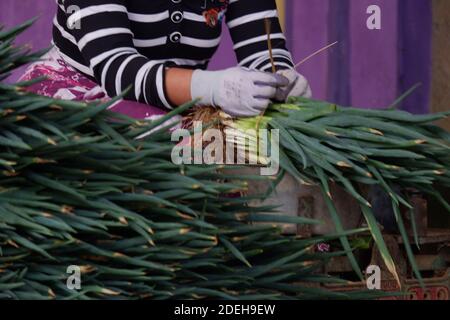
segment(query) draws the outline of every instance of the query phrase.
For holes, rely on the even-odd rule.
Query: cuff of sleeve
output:
[[[292,60],[287,57],[283,56],[274,56],[274,63],[276,67],[277,71],[280,70],[292,69],[294,66]],[[272,65],[270,58],[268,57],[267,59],[258,64],[259,65],[255,68],[260,71],[267,72],[271,71]]]
[[[145,80],[145,95],[144,97],[147,104],[171,110],[176,107],[176,106],[171,103],[167,97],[167,94],[165,86],[166,66],[163,62],[154,66],[150,69]]]

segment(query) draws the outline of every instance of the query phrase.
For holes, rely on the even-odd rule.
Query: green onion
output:
[[[161,130],[148,135],[149,131],[191,107],[193,103],[187,104],[155,122],[134,120],[105,110],[111,103],[83,103],[56,100],[27,93],[24,88],[34,82],[0,85],[0,299],[7,299],[231,299],[262,299],[349,298],[368,297],[366,292],[338,294],[321,288],[314,288],[315,282],[332,283],[339,280],[321,274],[324,256],[311,251],[312,246],[322,241],[331,241],[360,231],[345,232],[325,237],[302,239],[284,235],[277,226],[252,222],[304,224],[318,223],[312,220],[272,215],[273,207],[251,207],[248,201],[261,198],[229,197],[233,193],[245,191],[248,179],[262,181],[261,177],[247,177],[243,180],[226,177],[226,166],[178,166],[171,162],[172,143],[168,132]],[[9,31],[0,31],[0,80],[16,68],[37,59],[42,53],[30,54],[12,45],[13,38],[32,24],[28,22]],[[72,265],[79,265],[81,273],[81,291],[70,290],[67,286],[67,268]],[[259,137],[252,136],[248,141],[254,143]],[[312,112],[311,119],[320,115]],[[145,134],[145,139],[135,139]],[[370,292],[370,297],[380,296]],[[294,163],[291,171],[297,171]]]
[[[334,208],[328,186],[328,181],[335,181],[360,203],[361,209],[375,241],[390,271],[399,279],[392,257],[388,251],[373,214],[370,204],[356,188],[357,184],[380,185],[390,197],[405,244],[409,260],[417,278],[422,282],[399,211],[399,204],[411,209],[410,204],[399,194],[393,191],[393,184],[402,188],[413,188],[423,193],[432,194],[450,210],[449,205],[435,187],[440,186],[450,186],[450,134],[432,123],[448,117],[450,112],[427,115],[414,115],[407,112],[393,109],[379,110],[369,110],[347,107],[341,107],[330,103],[299,97],[291,97],[288,104],[274,104],[269,107],[263,118],[259,117],[232,120],[228,117],[224,117],[225,135],[239,136],[250,129],[255,129],[258,124],[260,129],[280,129],[280,167],[302,182],[306,180],[319,186],[322,190],[331,215],[339,232],[343,232],[342,227]],[[255,158],[261,154],[256,147],[259,143],[252,137],[250,150]],[[362,275],[351,252],[348,255],[357,274]],[[348,239],[340,237],[344,248],[349,251]],[[266,158],[261,164],[267,163],[271,160]]]

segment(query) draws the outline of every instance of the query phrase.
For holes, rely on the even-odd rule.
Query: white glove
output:
[[[191,95],[193,99],[200,99],[198,105],[219,107],[228,114],[234,117],[248,117],[257,115],[262,113],[276,96],[278,89],[288,85],[288,79],[278,74],[272,74],[259,71],[250,70],[238,67],[236,67],[220,71],[209,71],[197,70],[193,73],[191,85]]]
[[[289,85],[282,87],[277,90],[276,98],[275,99],[282,102],[286,101],[288,97],[293,96],[299,96],[307,98],[312,98],[312,92],[309,84],[306,78],[293,69],[287,69],[285,70],[281,70],[276,73],[283,76],[289,80]]]

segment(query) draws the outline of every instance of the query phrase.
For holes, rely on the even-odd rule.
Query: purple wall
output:
[[[47,48],[50,44],[51,32],[51,23],[56,7],[55,1],[47,0],[1,0],[0,5],[0,25],[5,25],[6,27],[10,27],[35,17],[39,17],[32,29],[28,30],[18,38],[19,43],[26,43],[31,45],[35,49]],[[19,71],[13,75],[11,80],[15,80],[19,76],[21,72]]]
[[[350,61],[349,84],[352,89],[351,94],[351,101],[353,105],[377,108],[385,107],[391,104],[398,96],[398,39],[397,23],[398,11],[398,0],[359,0],[351,2],[350,11],[350,35],[351,39],[350,50]],[[382,13],[382,30],[369,30],[366,26],[367,17],[366,10],[372,4],[377,4],[381,7]]]
[[[292,0],[287,2],[287,38],[295,64],[315,51],[334,41],[330,41],[329,33],[327,29],[330,4],[329,0]],[[327,99],[327,93],[328,89],[327,76],[329,67],[328,54],[336,49],[332,49],[325,54],[318,55],[301,66],[298,71],[305,75],[310,81],[313,92],[315,98],[322,99]]]
[[[403,92],[414,84],[419,82],[423,85],[411,98],[405,101],[403,107],[408,110],[419,113],[427,112],[430,92],[431,26],[431,1],[425,0],[286,0],[287,37],[295,62],[299,61],[316,50],[334,41],[339,41],[339,45],[312,59],[300,67],[299,71],[307,76],[311,83],[315,97],[341,103],[373,108],[385,107],[391,103]],[[0,0],[0,24],[11,26],[35,16],[41,15],[33,28],[20,38],[20,42],[31,43],[34,48],[41,48],[49,45],[51,25],[55,5],[53,0]],[[234,65],[236,61],[228,31],[225,30],[222,44],[211,64],[210,69],[220,69]],[[382,30],[371,31],[366,28],[367,5],[378,4],[382,10]]]
[[[299,61],[314,51],[336,41],[340,41],[337,46],[310,60],[298,70],[310,80],[315,97],[344,104],[368,108],[382,108],[390,105],[397,97],[417,83],[423,84],[409,99],[404,101],[402,108],[417,113],[426,113],[429,109],[431,74],[431,51],[432,1],[426,0],[287,0],[288,37],[295,61]],[[366,11],[369,5],[378,5],[381,9],[382,30],[369,30],[366,26],[368,15]]]
[[[425,113],[429,112],[429,105],[431,97],[431,87],[432,77],[431,70],[432,48],[432,25],[433,21],[431,0],[415,0],[413,1],[400,1],[400,9],[399,28],[400,40],[399,61],[399,88],[403,93],[417,83],[421,83],[421,87],[408,98],[404,102],[402,106],[405,110],[411,110],[418,113]]]
[[[230,33],[229,33],[228,29],[224,26],[222,35],[221,44],[218,50],[211,61],[208,69],[214,70],[218,70],[233,66],[237,64],[237,60],[232,48],[233,46]]]

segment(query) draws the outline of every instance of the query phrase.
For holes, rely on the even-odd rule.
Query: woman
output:
[[[219,107],[232,116],[253,116],[262,112],[272,100],[283,101],[290,95],[311,96],[311,91],[305,78],[295,71],[281,31],[274,0],[57,0],[58,10],[54,20],[53,39],[55,47],[43,60],[30,68],[23,79],[29,79],[43,74],[50,78],[34,88],[36,92],[64,99],[89,100],[116,96],[132,84],[134,88],[125,96],[125,100],[137,102],[133,107],[139,109],[143,104],[166,110],[194,99],[199,99],[198,105],[209,105]],[[222,19],[226,19],[234,44],[234,49],[239,62],[237,67],[219,71],[205,71],[209,62],[220,42]],[[277,73],[272,75],[264,21],[267,17],[271,22],[273,54]],[[160,111],[153,109],[148,116]]]

